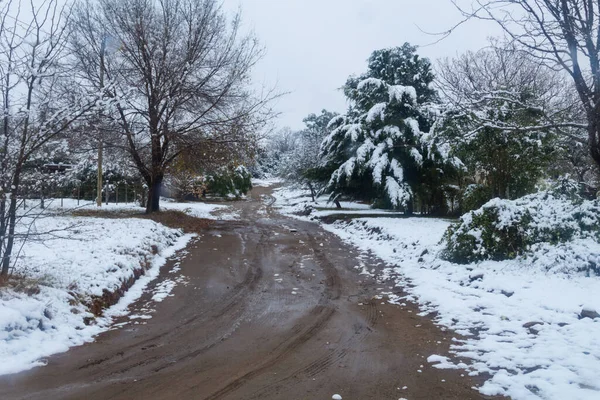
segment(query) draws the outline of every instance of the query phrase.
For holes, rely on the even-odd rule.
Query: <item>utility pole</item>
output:
[[[102,132],[100,124],[102,115],[101,111],[99,111],[98,114],[97,130],[98,134],[98,149],[97,172],[97,207],[101,207],[102,205],[103,172],[102,168],[103,160],[103,147]],[[100,91],[103,92],[104,86],[104,77],[105,63],[104,63],[106,44],[106,36],[104,36],[102,40],[100,51],[100,60],[99,83]]]

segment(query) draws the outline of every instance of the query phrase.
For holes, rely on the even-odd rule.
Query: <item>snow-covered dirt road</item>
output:
[[[315,224],[284,217],[271,208],[271,189],[257,187],[249,200],[235,203],[239,221],[217,221],[190,245],[182,261],[174,261],[164,267],[158,280],[151,284],[158,290],[146,294],[132,306],[131,315],[116,322],[115,329],[100,335],[96,341],[50,358],[47,366],[18,374],[0,377],[0,399],[331,399],[335,394],[344,399],[368,400],[427,399],[485,399],[473,387],[482,383],[457,370],[438,370],[425,361],[430,354],[446,354],[454,334],[436,327],[429,319],[417,316],[417,306],[400,307],[386,303],[378,294],[394,285],[378,284],[354,269],[359,252]],[[163,288],[170,289],[170,297],[159,296]],[[369,259],[370,267],[376,267],[379,260]]]

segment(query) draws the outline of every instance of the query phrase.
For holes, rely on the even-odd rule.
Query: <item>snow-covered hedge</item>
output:
[[[478,209],[465,214],[458,223],[450,227],[444,237],[445,244],[444,257],[453,262],[465,264],[485,260],[499,260],[513,259],[521,256],[545,263],[549,270],[557,267],[566,272],[584,271],[589,272],[599,272],[600,255],[593,251],[589,244],[598,242],[600,235],[600,200],[585,200],[578,196],[576,186],[568,182],[562,182],[554,188],[514,200],[493,199]]]
[[[213,174],[207,176],[206,179],[208,192],[221,197],[240,197],[246,194],[252,187],[252,177],[249,171],[243,166],[239,166],[234,169],[228,168],[223,168]]]
[[[478,209],[494,197],[493,196],[491,188],[481,184],[471,184],[466,188],[462,194],[461,199],[461,209],[463,212],[467,212]]]

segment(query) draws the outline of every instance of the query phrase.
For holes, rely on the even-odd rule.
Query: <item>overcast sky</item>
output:
[[[421,46],[420,54],[433,60],[453,55],[466,50],[475,50],[486,45],[488,36],[499,35],[499,30],[491,23],[472,21],[461,27],[449,37],[438,44],[427,46],[438,39],[423,32],[439,32],[447,29],[460,20],[460,15],[448,0],[225,0],[225,6],[231,10],[241,6],[245,27],[252,28],[266,49],[267,54],[255,71],[255,81],[272,85],[276,82],[280,91],[291,92],[278,102],[277,108],[282,114],[278,122],[278,126],[289,126],[295,129],[303,127],[302,119],[310,113],[317,113],[324,108],[342,113],[346,107],[344,96],[339,90],[349,75],[366,71],[366,60],[373,50],[401,45],[405,42]]]

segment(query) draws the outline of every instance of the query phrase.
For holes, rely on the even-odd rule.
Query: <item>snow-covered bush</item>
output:
[[[243,166],[239,166],[233,169],[227,168],[220,168],[217,172],[207,176],[206,179],[207,191],[212,194],[222,197],[239,197],[247,193],[252,188],[251,179],[252,177],[249,171]]]
[[[468,185],[462,194],[460,203],[462,212],[466,212],[478,209],[494,197],[493,196],[491,188],[487,186],[479,184],[472,184]]]
[[[521,256],[535,260],[543,256],[547,268],[553,268],[562,263],[561,270],[599,272],[600,255],[577,251],[578,245],[591,240],[597,242],[600,237],[600,200],[585,200],[578,195],[577,187],[569,181],[563,181],[551,189],[514,200],[493,199],[478,209],[465,214],[458,223],[450,227],[446,233],[444,239],[446,245],[443,256],[450,261],[460,263],[470,263],[485,260],[499,260],[513,259]]]

